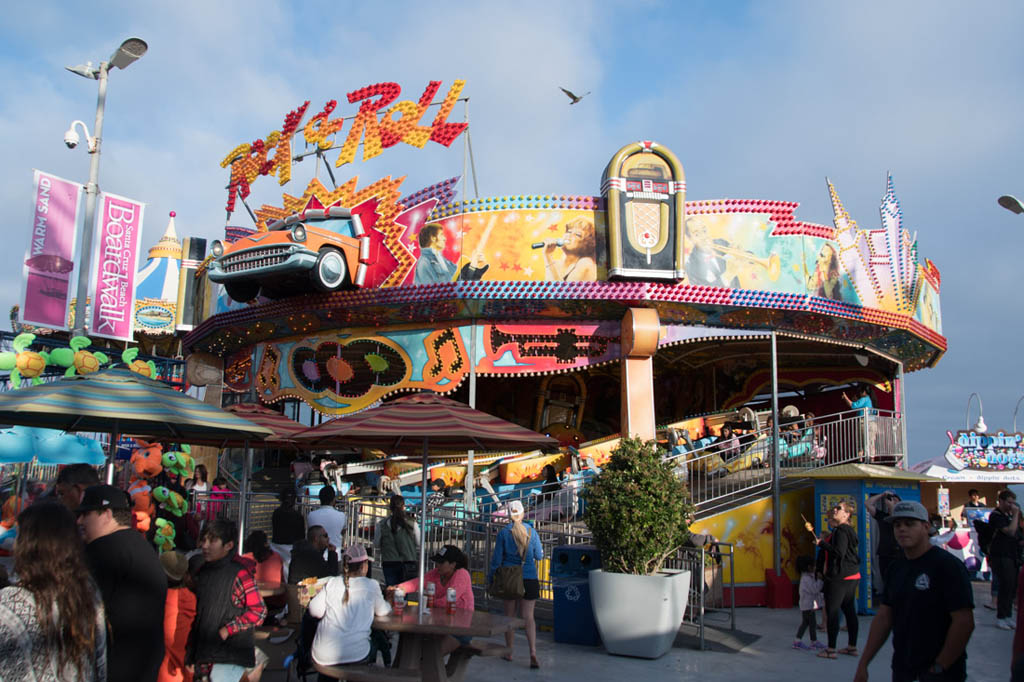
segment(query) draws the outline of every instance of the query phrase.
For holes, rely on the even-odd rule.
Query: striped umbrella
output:
[[[192,398],[161,382],[146,378],[125,368],[113,368],[86,375],[65,377],[52,382],[0,393],[0,423],[74,431],[137,435],[192,444],[223,446],[229,442],[259,441],[273,435],[273,431],[214,406]]]
[[[431,392],[423,392],[394,400],[372,409],[324,423],[295,436],[295,440],[308,443],[312,447],[364,447],[379,448],[389,453],[422,451],[422,473],[421,528],[426,529],[426,497],[429,453],[431,449],[488,451],[516,449],[557,448],[559,441]],[[421,541],[419,564],[420,584],[425,574],[426,543]],[[425,609],[425,600],[420,598],[420,612]]]
[[[300,433],[306,431],[309,427],[286,417],[282,414],[258,404],[246,403],[241,403],[228,406],[224,409],[260,426],[270,429],[274,434],[266,439],[268,446],[283,444],[296,445],[292,437]]]

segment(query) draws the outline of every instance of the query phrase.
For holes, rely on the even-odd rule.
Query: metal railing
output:
[[[906,454],[900,413],[871,409],[866,415],[864,410],[852,410],[817,418],[788,421],[780,429],[779,439],[773,448],[772,428],[765,426],[725,442],[713,442],[709,437],[693,441],[685,431],[677,432],[679,442],[673,445],[667,461],[672,462],[678,475],[687,479],[691,498],[699,513],[703,514],[763,493],[772,487],[772,461],[778,452],[781,477],[795,476],[809,468],[858,462],[905,467]]]
[[[427,556],[435,554],[442,546],[450,544],[461,547],[468,557],[476,604],[486,609],[499,608],[501,603],[487,594],[486,581],[498,533],[507,525],[507,519],[494,515],[471,516],[459,508],[435,507],[427,510],[426,524],[421,530],[421,538],[426,547]],[[732,544],[719,543],[710,551],[700,548],[680,548],[665,564],[665,569],[688,570],[692,572],[690,596],[684,620],[698,627],[703,648],[705,620],[708,614],[718,614],[723,622],[728,621],[730,628],[735,628],[734,568]],[[550,560],[557,546],[594,543],[592,535],[580,521],[562,520],[537,520],[533,522],[541,542],[544,558],[538,562],[538,581],[540,585],[540,596],[536,605],[537,617],[543,620],[552,620],[554,587],[550,569]],[[344,507],[348,517],[346,543],[362,543],[372,555],[375,551],[375,526],[388,515],[387,501],[382,499],[349,500]],[[420,521],[420,508],[411,506],[406,510]],[[381,568],[376,565],[372,569],[379,573]],[[729,588],[724,587],[727,576]]]

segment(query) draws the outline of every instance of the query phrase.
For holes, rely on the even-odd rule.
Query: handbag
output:
[[[523,581],[522,564],[514,566],[504,566],[498,567],[488,591],[491,597],[506,600],[513,600],[523,598],[525,591]]]
[[[523,581],[523,564],[525,557],[525,550],[519,554],[520,565],[505,565],[497,568],[487,594],[495,598],[506,600],[514,600],[522,598],[525,594],[525,589]]]

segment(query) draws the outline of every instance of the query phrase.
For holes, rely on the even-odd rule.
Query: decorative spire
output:
[[[181,244],[176,235],[175,226],[175,220],[176,212],[172,211],[169,214],[169,220],[164,234],[155,246],[150,248],[148,254],[148,259],[161,258],[170,258],[180,260],[182,252]]]

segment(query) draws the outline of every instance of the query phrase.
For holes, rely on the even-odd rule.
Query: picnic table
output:
[[[417,607],[410,605],[400,615],[394,613],[374,619],[373,628],[400,633],[396,667],[403,670],[417,670],[421,672],[423,682],[462,682],[470,658],[474,655],[486,655],[488,650],[505,652],[504,643],[490,647],[461,647],[451,654],[447,670],[441,650],[445,636],[491,637],[524,626],[522,619],[457,608],[451,615],[442,607],[436,607],[421,615]]]

